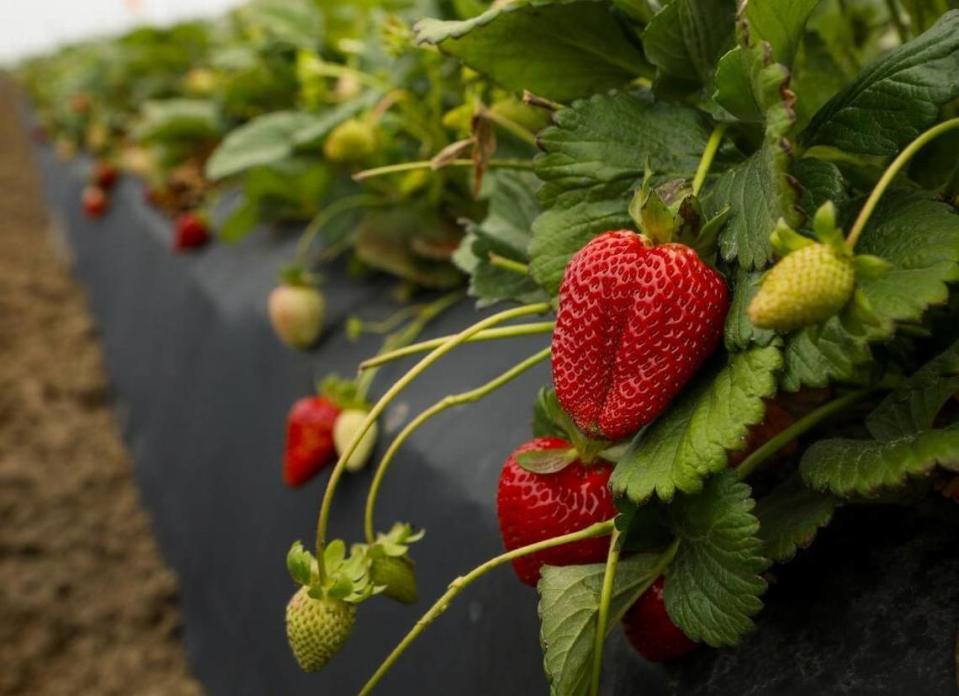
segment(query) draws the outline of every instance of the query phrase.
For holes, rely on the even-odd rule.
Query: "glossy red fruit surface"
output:
[[[698,646],[672,623],[667,613],[663,599],[664,578],[660,577],[629,609],[623,619],[623,627],[628,641],[637,652],[649,661],[662,662],[680,657],[692,651]]]
[[[84,213],[87,217],[94,219],[101,218],[106,211],[108,204],[108,196],[104,190],[95,186],[88,186],[84,188],[82,195],[82,205]]]
[[[556,449],[570,449],[570,442],[557,438],[537,438],[520,446],[506,459],[499,482],[497,497],[498,518],[504,546],[510,550],[553,537],[580,530],[592,524],[610,519],[617,514],[608,482],[613,467],[602,461],[588,466],[576,460],[559,472],[548,474],[533,473],[521,467],[516,458],[520,453]],[[545,564],[559,566],[600,562],[605,560],[609,550],[609,537],[600,537],[570,543],[517,559],[511,563],[522,583],[533,586],[538,582],[541,567]]]
[[[661,414],[720,342],[729,305],[728,292],[723,278],[685,245],[671,243],[655,246],[642,236],[626,230],[601,234],[579,251],[567,265],[560,291],[559,306],[552,344],[552,369],[557,396],[564,409],[588,436],[616,440],[632,434]]]
[[[175,236],[174,245],[176,250],[184,250],[201,247],[208,243],[210,238],[208,229],[204,220],[194,213],[183,213],[175,220]]]
[[[304,397],[295,402],[287,416],[286,442],[283,465],[283,479],[287,486],[294,487],[301,486],[311,479],[320,469],[329,464],[335,459],[335,449],[333,435],[334,424],[341,411],[330,399],[322,397]]]

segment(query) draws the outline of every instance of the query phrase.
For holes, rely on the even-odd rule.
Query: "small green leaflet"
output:
[[[721,52],[732,44],[736,9],[734,0],[673,0],[652,18],[643,32],[643,46],[648,59],[665,75],[703,83],[711,81],[715,64]]]
[[[529,243],[531,226],[539,211],[536,195],[538,183],[535,177],[527,172],[495,171],[484,178],[483,192],[489,199],[488,216],[480,223],[467,225],[468,232],[454,256],[454,262],[471,276],[470,295],[477,298],[479,307],[484,307],[501,300],[510,299],[526,303],[544,301],[546,296],[529,275],[493,266],[489,260],[489,253],[495,253],[508,259],[524,263],[528,261],[527,248]]]
[[[851,152],[876,155],[893,155],[938,119],[941,106],[955,99],[959,94],[959,11],[953,10],[944,14],[930,30],[887,54],[872,64],[819,110],[801,136],[801,142],[806,146],[827,145]]]
[[[595,639],[599,599],[605,571],[605,564],[558,567],[544,566],[538,588],[540,598],[538,609],[541,621],[541,641],[544,653],[544,666],[550,685],[550,692],[555,696],[567,696],[585,694],[588,688]],[[636,554],[619,562],[614,582],[608,627],[613,629],[627,610],[657,578],[664,559],[660,554]]]
[[[609,483],[616,495],[625,495],[635,503],[642,503],[654,494],[661,500],[671,500],[677,491],[691,494],[700,491],[707,475],[727,468],[727,451],[740,447],[749,426],[761,421],[765,412],[763,401],[776,393],[776,373],[783,364],[778,347],[771,346],[729,355],[726,364],[719,371],[708,371],[683,393],[660,418],[635,438],[630,448],[617,465]]]
[[[801,186],[800,206],[808,219],[826,202],[831,201],[838,206],[842,205],[847,199],[847,184],[842,173],[836,165],[831,162],[813,157],[802,157],[795,162],[792,169],[792,173]]]
[[[702,114],[688,107],[655,102],[646,94],[617,93],[596,96],[559,111],[554,116],[555,125],[541,132],[539,139],[545,153],[535,160],[536,175],[545,182],[540,194],[543,211],[534,223],[530,251],[532,275],[548,293],[556,294],[568,259],[595,235],[606,231],[633,227],[628,208],[633,189],[642,181],[647,163],[654,172],[665,179],[688,178],[694,173],[709,136],[709,126]]]
[[[888,489],[902,487],[910,478],[928,475],[937,465],[955,471],[959,471],[959,426],[942,430],[929,430],[887,441],[832,439],[816,442],[805,451],[800,464],[800,473],[808,486],[844,497],[858,496],[873,497]]]
[[[959,281],[959,217],[950,206],[935,199],[930,193],[914,191],[892,190],[886,192],[873,214],[856,249],[856,253],[880,256],[893,264],[893,268],[878,278],[861,280],[859,285],[878,315],[884,320],[918,322],[930,305],[945,304],[949,296],[948,283]]]
[[[142,119],[136,130],[136,138],[145,143],[195,142],[219,138],[222,126],[222,121],[217,107],[211,100],[178,98],[145,102],[142,108]]]
[[[819,388],[824,387],[834,382],[865,383],[872,355],[866,337],[852,334],[844,327],[840,317],[833,317],[823,324],[804,328],[787,336],[783,352],[784,366],[780,381],[781,386],[785,391],[795,392],[805,386]]]
[[[770,563],[762,555],[762,543],[758,537],[759,523],[752,511],[755,505],[747,485],[738,481],[734,471],[725,471],[708,480],[702,492],[696,496],[680,495],[669,509],[670,521],[680,543],[675,558],[666,570],[664,601],[671,620],[691,639],[716,647],[736,645],[743,635],[754,629],[752,618],[763,607],[760,598],[767,585],[761,575]]]
[[[617,18],[605,0],[532,0],[505,4],[476,17],[462,21],[421,20],[414,27],[419,44],[434,45],[507,88],[517,90],[527,89],[541,96],[560,101],[565,101],[627,85],[638,76],[651,72],[637,41],[626,23]]]
[[[230,132],[210,158],[206,165],[206,174],[210,179],[218,180],[256,166],[268,165],[292,156],[294,148],[294,138],[297,133],[316,123],[318,117],[310,113],[295,111],[280,111],[263,115],[254,119]]]
[[[748,305],[758,289],[761,272],[746,272],[741,267],[736,270],[734,287],[729,311],[727,315],[724,333],[726,349],[730,351],[744,350],[754,343],[763,346],[769,345],[776,337],[776,333],[771,330],[756,328],[749,319],[747,313]]]
[[[313,49],[317,48],[323,33],[323,15],[316,3],[311,0],[255,0],[247,3],[238,9],[238,15],[244,23],[256,28],[256,35],[266,37],[273,41],[300,48]]]
[[[890,393],[866,419],[866,424],[871,434],[878,440],[893,440],[931,428],[934,420],[947,400],[959,392],[959,341],[927,363]]]
[[[741,45],[734,48],[722,57],[717,68],[715,101],[742,120],[751,121],[760,121],[763,115],[755,93],[754,77],[760,68],[758,64],[763,51],[757,47],[765,43],[771,47],[771,60],[790,68],[802,37],[806,22],[820,0],[765,0],[745,4],[741,20],[745,21],[746,34],[740,37]]]
[[[840,503],[833,495],[805,487],[797,477],[793,477],[777,487],[768,495],[758,501],[754,512],[760,523],[759,536],[763,544],[763,555],[773,562],[786,562],[792,559],[798,550],[809,547],[819,530],[830,523],[833,513]]]

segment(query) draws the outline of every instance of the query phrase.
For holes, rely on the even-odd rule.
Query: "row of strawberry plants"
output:
[[[258,111],[230,117],[236,129],[177,145],[156,136],[171,158],[200,156],[208,178],[235,181],[245,194],[220,232],[236,238],[263,217],[289,215],[288,193],[302,203],[295,215],[312,217],[295,260],[274,300],[277,331],[293,346],[307,346],[318,334],[323,298],[312,289],[314,238],[425,286],[455,286],[449,253],[479,305],[518,303],[452,336],[410,345],[425,322],[457,298],[455,294],[402,314],[408,325],[392,333],[354,381],[333,380],[290,412],[286,476],[295,486],[336,459],[318,516],[315,553],[294,544],[287,563],[299,588],[286,611],[291,648],[304,669],[320,669],[350,636],[357,606],[377,594],[410,603],[418,596],[409,548],[422,534],[403,522],[378,533],[375,512],[379,488],[397,451],[416,429],[444,410],[482,398],[537,364],[551,360],[554,384],[535,399],[532,439],[506,459],[495,499],[506,553],[457,578],[371,677],[366,693],[458,594],[488,571],[511,562],[520,580],[539,589],[545,669],[555,694],[597,693],[602,673],[602,642],[619,620],[636,650],[653,661],[674,658],[699,645],[734,646],[753,629],[772,564],[789,562],[842,507],[877,501],[928,504],[957,489],[957,304],[950,290],[959,277],[958,136],[959,14],[945,1],[750,0],[541,0],[454,4],[445,18],[409,21],[440,10],[417,3],[391,15],[349,3],[303,4],[291,24],[263,10],[285,4],[259,0],[244,10],[262,19],[242,40],[296,75],[296,103],[251,99]],[[325,538],[338,481],[372,454],[377,417],[410,382],[464,342],[550,334],[551,344],[484,385],[445,398],[411,420],[384,452],[372,480],[363,521],[363,544]],[[367,399],[374,370],[388,361],[423,352],[428,354],[372,404]],[[211,90],[219,124],[228,110],[221,67],[188,74],[193,89]],[[151,114],[162,125],[165,107],[189,111],[198,105],[174,98]],[[552,314],[556,319],[514,324],[513,319]]]
[[[376,533],[375,506],[380,483],[396,451],[416,428],[444,409],[479,399],[536,364],[551,360],[554,384],[535,400],[532,440],[518,447],[504,464],[495,500],[506,552],[455,579],[369,679],[362,693],[370,692],[409,646],[470,584],[497,567],[511,563],[521,581],[538,589],[545,671],[555,694],[599,693],[604,639],[618,621],[637,650],[650,660],[671,660],[698,646],[735,646],[754,628],[772,564],[785,563],[810,544],[839,508],[880,502],[932,506],[954,494],[959,469],[957,300],[951,289],[959,277],[959,147],[959,12],[922,3],[746,2],[536,0],[503,4],[467,21],[422,20],[415,27],[418,43],[440,49],[550,114],[550,125],[539,132],[532,172],[498,172],[487,218],[469,227],[455,259],[470,275],[470,291],[480,303],[519,302],[452,336],[377,356],[360,370],[419,351],[429,352],[376,402],[335,465],[319,512],[315,554],[294,543],[287,564],[299,587],[287,609],[288,638],[301,667],[321,669],[349,637],[357,606],[377,594],[413,596],[412,527],[398,523],[387,533]],[[413,380],[465,342],[549,332],[552,344],[485,385],[441,400],[412,420],[385,452],[377,468],[364,515],[364,544],[326,539],[331,506],[346,460],[386,406]],[[501,325],[519,318],[551,314],[555,321]]]

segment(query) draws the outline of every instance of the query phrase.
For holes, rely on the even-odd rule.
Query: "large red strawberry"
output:
[[[591,241],[572,258],[566,269],[560,291],[559,306],[552,344],[553,377],[558,400],[577,425],[591,437],[618,440],[635,432],[660,415],[716,347],[722,335],[729,302],[725,280],[685,244],[669,243],[653,246],[647,237],[625,230],[604,233]]]
[[[323,396],[303,397],[295,402],[288,415],[287,422],[286,442],[283,465],[283,479],[287,486],[294,487],[301,486],[311,479],[319,470],[333,461],[335,457],[335,448],[333,434],[334,424],[341,410],[333,401]]]
[[[522,454],[555,451],[560,455],[573,449],[568,441],[553,437],[540,437],[521,445],[506,460],[499,482],[497,497],[498,520],[505,547],[510,550],[553,537],[573,532],[615,516],[616,510],[607,482],[613,469],[608,463],[598,461],[591,465],[584,464],[571,452],[568,464],[553,473],[535,473],[522,467],[518,459]],[[600,537],[570,543],[516,559],[512,562],[519,579],[531,587],[537,583],[542,565],[564,566],[604,561],[609,551],[609,537]]]
[[[661,576],[629,609],[622,620],[626,637],[633,648],[648,660],[655,662],[663,662],[685,655],[697,647],[697,643],[693,642],[677,627],[671,621],[667,613],[663,599],[663,579]]]

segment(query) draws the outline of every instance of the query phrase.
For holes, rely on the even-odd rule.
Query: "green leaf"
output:
[[[844,497],[857,496],[876,496],[886,490],[903,486],[910,478],[928,475],[937,465],[959,472],[959,427],[940,430],[929,430],[887,441],[832,439],[816,442],[805,451],[800,464],[800,473],[808,486]]]
[[[559,403],[554,390],[543,387],[539,390],[533,413],[533,434],[537,437],[555,437],[568,439],[567,429],[572,422],[568,415],[563,411]]]
[[[762,555],[762,543],[758,537],[759,523],[752,511],[755,505],[747,485],[739,481],[733,472],[725,471],[708,480],[700,495],[680,495],[669,509],[671,524],[679,542],[678,553],[665,572],[664,602],[670,618],[689,638],[716,647],[736,645],[743,635],[754,629],[752,618],[763,607],[760,598],[767,585],[761,574],[770,564]]]
[[[323,16],[315,0],[254,0],[241,7],[237,14],[252,32],[255,38],[262,40],[267,39],[297,47],[309,49],[316,47],[323,35]]]
[[[851,152],[876,155],[893,155],[938,120],[941,106],[959,96],[959,81],[955,77],[959,72],[959,10],[945,13],[930,30],[887,54],[862,71],[858,77],[819,110],[801,136],[801,142],[806,146],[827,145]]]
[[[663,73],[673,77],[706,83],[711,80],[716,61],[721,51],[732,44],[735,22],[736,7],[734,0],[673,0],[651,19],[643,33],[643,45],[647,58]]]
[[[959,281],[959,217],[950,206],[936,200],[929,192],[893,190],[885,192],[856,248],[857,254],[871,254],[890,261],[893,268],[876,278],[859,280],[859,286],[880,319],[892,321],[919,322],[929,306],[944,304],[949,298],[948,283]]]
[[[546,98],[565,101],[629,84],[633,79],[649,71],[642,52],[627,26],[614,15],[608,3],[603,0],[532,0],[505,4],[474,18],[462,21],[421,20],[414,26],[418,43],[434,45],[507,88],[517,90],[527,89]]]
[[[540,598],[538,608],[541,621],[541,642],[544,652],[544,666],[550,685],[550,693],[556,696],[583,694],[588,690],[596,630],[599,601],[605,570],[605,564],[560,567],[544,566],[538,586]],[[663,562],[661,554],[636,554],[619,562],[615,577],[609,615],[608,629],[616,626],[629,607],[652,585],[659,573]]]
[[[737,351],[744,350],[754,343],[761,346],[769,345],[776,337],[776,333],[772,330],[756,328],[748,317],[747,310],[750,302],[758,290],[761,272],[748,272],[739,267],[737,270],[732,298],[726,320],[724,335],[726,348],[730,351]]]
[[[536,178],[528,172],[496,171],[484,178],[483,192],[489,199],[489,210],[486,218],[478,224],[468,226],[469,233],[462,242],[454,260],[463,271],[471,274],[470,294],[478,299],[478,306],[484,307],[501,300],[510,299],[526,303],[546,300],[546,296],[530,276],[492,265],[489,260],[490,252],[525,264],[528,260],[527,248],[531,237],[531,227],[540,210],[535,196],[538,186]]]
[[[141,114],[142,118],[135,132],[137,140],[146,143],[159,143],[194,142],[214,139],[219,136],[222,126],[219,112],[213,101],[196,99],[166,99],[146,102],[142,108]]]
[[[866,419],[866,424],[871,434],[878,440],[893,440],[920,432],[931,428],[936,417],[948,399],[959,392],[959,340],[946,350],[928,362],[892,391]]]
[[[792,172],[802,189],[800,200],[800,206],[809,220],[825,202],[830,201],[839,206],[847,200],[847,184],[842,173],[836,165],[831,162],[813,157],[805,157],[798,160],[794,163]]]
[[[633,226],[628,210],[633,188],[641,184],[647,163],[654,173],[664,179],[688,178],[694,173],[710,133],[709,124],[700,112],[684,106],[653,102],[648,95],[618,93],[597,96],[561,110],[554,115],[554,125],[540,133],[540,144],[546,152],[535,160],[536,173],[545,183],[540,193],[543,211],[533,224],[533,239],[529,247],[532,276],[552,295],[557,291],[568,259],[598,233]]]
[[[279,111],[260,116],[230,132],[210,158],[206,165],[206,174],[210,179],[217,180],[233,175],[253,167],[271,165],[292,156],[297,133],[315,125],[319,117],[309,113],[294,111]]]
[[[759,500],[754,512],[760,523],[759,536],[763,544],[763,555],[773,562],[786,562],[792,559],[799,550],[809,546],[820,529],[828,525],[835,510],[840,504],[836,498],[829,494],[807,488],[794,476],[773,490],[770,494]]]
[[[763,60],[791,67],[801,40],[806,22],[820,0],[766,0],[746,3],[740,21],[744,23],[745,32],[740,38],[741,44],[722,57],[717,68],[715,101],[742,120],[753,121],[761,120],[762,110],[757,92],[756,76]],[[768,57],[764,44],[768,44],[770,50]]]
[[[866,379],[872,356],[866,336],[852,334],[844,327],[840,317],[833,317],[823,324],[808,327],[788,335],[783,353],[784,367],[779,383],[784,390],[794,392],[805,386],[819,388],[824,387],[834,382],[863,383]]]
[[[671,500],[676,492],[695,493],[702,489],[703,479],[727,467],[727,451],[740,447],[749,427],[761,421],[766,413],[763,401],[776,393],[776,373],[783,364],[778,347],[764,347],[730,355],[726,364],[718,372],[710,371],[698,378],[657,421],[636,436],[630,449],[618,463],[610,480],[610,486],[617,495],[625,495],[634,502],[641,503],[654,494],[662,500]]]

